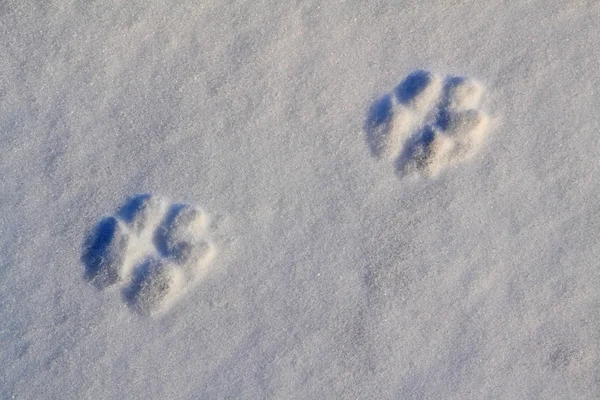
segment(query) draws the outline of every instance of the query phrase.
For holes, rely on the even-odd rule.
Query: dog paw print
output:
[[[146,194],[134,197],[125,202],[114,215],[103,218],[86,237],[82,257],[85,268],[85,278],[100,290],[116,287],[121,290],[125,301],[135,310],[143,314],[157,314],[164,311],[202,278],[215,254],[214,246],[207,235],[208,216],[201,210],[188,204],[172,204],[166,199]]]
[[[452,76],[443,78],[426,71],[417,71],[411,74],[390,93],[383,96],[372,105],[368,113],[365,128],[368,144],[374,157],[392,162],[398,174],[402,176],[419,175],[425,177],[434,177],[447,167],[466,161],[474,155],[482,145],[487,131],[489,117],[478,109],[485,89],[481,84],[469,78]]]

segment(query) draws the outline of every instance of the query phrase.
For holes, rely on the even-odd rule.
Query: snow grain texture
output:
[[[163,313],[186,291],[195,286],[205,273],[215,253],[214,245],[206,235],[207,216],[204,212],[193,206],[185,204],[172,204],[166,199],[145,194],[132,197],[119,209],[115,215],[103,218],[86,238],[83,251],[82,260],[85,266],[85,277],[96,287],[102,290],[112,287],[121,287],[124,300],[135,310],[144,315],[157,315]]]
[[[412,73],[391,92],[376,100],[369,110],[365,126],[368,142],[371,152],[376,158],[393,162],[397,172],[401,177],[416,176],[433,178],[449,166],[461,163],[472,157],[482,145],[488,129],[489,119],[487,115],[478,110],[484,90],[481,84],[469,78],[453,76],[442,78],[427,71],[420,70]]]

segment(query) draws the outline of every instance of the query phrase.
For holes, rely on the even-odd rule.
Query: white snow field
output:
[[[600,399],[600,156],[600,2],[596,0],[548,0],[304,1],[0,0],[0,399]]]

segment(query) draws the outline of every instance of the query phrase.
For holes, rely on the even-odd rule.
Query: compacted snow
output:
[[[373,399],[595,399],[600,397],[600,245],[595,237],[600,229],[600,95],[600,1],[352,1],[154,1],[0,0],[0,358],[0,399],[368,398]]]

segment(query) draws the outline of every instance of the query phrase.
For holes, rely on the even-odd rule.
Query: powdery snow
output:
[[[281,398],[463,399],[467,398],[600,399],[600,270],[597,264],[600,254],[599,170],[600,3],[596,1],[370,1],[127,1],[4,1],[0,2],[0,314],[1,398],[120,399]],[[120,238],[87,258],[92,233],[107,217]],[[129,221],[120,207],[139,194],[152,194],[159,204]],[[182,204],[189,218],[164,216],[173,204]],[[210,247],[215,257],[196,264],[202,257]],[[401,86],[416,75],[416,86]]]

